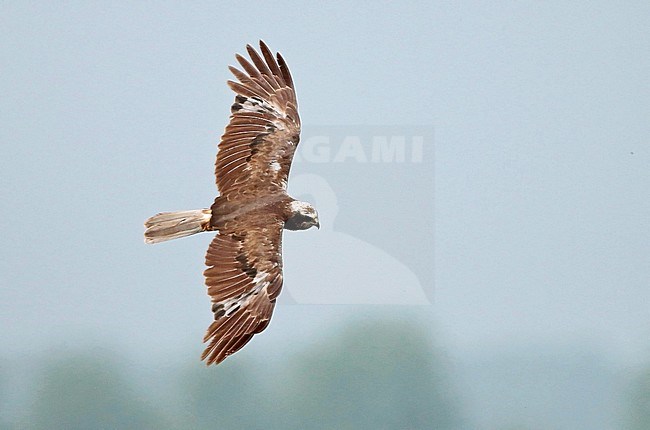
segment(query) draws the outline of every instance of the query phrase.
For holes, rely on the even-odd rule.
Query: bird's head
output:
[[[290,215],[285,224],[285,228],[289,230],[306,230],[314,226],[320,229],[320,225],[317,212],[313,206],[306,202],[296,201],[292,201],[289,207],[290,209]]]

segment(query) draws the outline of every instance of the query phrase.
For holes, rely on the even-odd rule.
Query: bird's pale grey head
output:
[[[313,206],[306,202],[296,201],[292,201],[289,206],[290,210],[290,215],[288,219],[285,223],[285,228],[289,230],[306,230],[314,226],[320,229],[320,225],[317,212]]]

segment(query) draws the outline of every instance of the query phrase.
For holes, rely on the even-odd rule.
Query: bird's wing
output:
[[[240,234],[218,234],[211,243],[206,254],[206,264],[208,268],[204,272],[208,293],[211,298],[215,321],[208,328],[204,338],[208,345],[202,355],[202,360],[206,360],[208,365],[221,362],[228,356],[242,348],[254,335],[264,330],[269,323],[277,297],[282,286],[282,266],[281,245],[283,226],[283,221],[279,219],[271,222],[265,221],[264,225],[252,225]]]
[[[293,81],[285,61],[279,52],[275,58],[265,43],[260,41],[261,55],[248,44],[247,49],[252,62],[237,54],[237,59],[245,73],[231,66],[230,69],[239,82],[228,81],[228,85],[237,95],[231,109],[232,115],[220,142],[215,166],[216,182],[221,195],[225,195],[253,190],[276,191],[285,190],[294,153],[299,140],[300,128],[300,121],[297,110],[297,102]]]

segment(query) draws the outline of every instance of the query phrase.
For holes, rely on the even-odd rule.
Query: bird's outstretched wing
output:
[[[202,355],[207,364],[217,364],[243,347],[254,335],[264,330],[270,321],[276,299],[282,287],[282,266],[281,245],[283,226],[283,220],[264,220],[264,225],[252,225],[241,235],[217,235],[210,244],[206,256],[206,264],[209,268],[204,271],[208,293],[211,297],[215,320],[209,327],[203,339],[208,345]]]
[[[300,121],[297,110],[297,102],[293,81],[285,61],[279,52],[275,58],[265,43],[260,41],[261,55],[248,44],[247,49],[252,63],[237,53],[236,57],[245,73],[231,65],[230,69],[239,82],[228,81],[228,85],[237,95],[231,109],[232,114],[220,143],[215,166],[216,182],[221,195],[247,193],[285,191],[292,159],[299,140],[300,128]]]

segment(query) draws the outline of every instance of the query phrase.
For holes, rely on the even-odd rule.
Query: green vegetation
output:
[[[18,406],[11,386],[24,378],[9,379],[8,366],[0,366],[0,429],[274,429],[461,429],[508,430],[553,428],[645,430],[650,428],[650,370],[641,373],[632,380],[626,396],[619,396],[622,382],[597,355],[555,351],[551,355],[527,349],[525,353],[505,353],[492,357],[480,357],[459,369],[459,362],[450,369],[422,324],[392,320],[371,320],[352,325],[337,335],[320,339],[299,353],[292,353],[279,363],[269,363],[265,357],[254,354],[235,355],[217,367],[206,367],[197,361],[140,368],[105,349],[85,347],[88,353],[74,354],[51,353],[43,360],[44,365],[25,379],[25,401]],[[621,408],[609,403],[622,399]],[[595,413],[602,424],[591,418]]]
[[[637,377],[635,381],[633,382],[631,391],[629,394],[629,410],[627,411],[628,423],[627,429],[632,430],[646,430],[650,428],[650,369],[647,369],[644,373]]]
[[[295,357],[288,357],[281,370],[234,356],[218,367],[206,368],[197,363],[156,376],[156,388],[131,381],[123,366],[118,366],[115,359],[98,354],[57,357],[45,366],[42,379],[38,383],[30,414],[17,427],[27,429],[208,429],[265,428],[292,429],[424,428],[449,429],[462,428],[453,391],[444,377],[446,373],[426,334],[413,325],[382,322],[351,329]]]
[[[25,424],[25,428],[42,429],[88,429],[99,428],[132,429],[157,428],[163,423],[154,407],[147,404],[146,397],[135,392],[133,386],[129,384],[117,365],[104,357],[79,355],[74,357],[58,358],[46,366],[42,380],[38,389],[32,411],[32,415]]]

